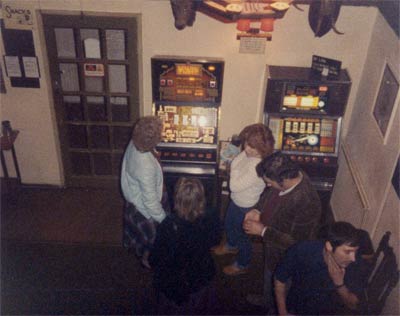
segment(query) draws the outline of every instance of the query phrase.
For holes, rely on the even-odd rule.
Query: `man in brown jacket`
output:
[[[276,266],[283,257],[288,247],[302,240],[314,239],[318,231],[321,213],[321,203],[317,192],[313,187],[309,178],[291,159],[280,152],[276,152],[262,160],[257,166],[257,175],[263,178],[269,188],[265,190],[256,208],[248,212],[243,223],[243,228],[246,233],[261,236],[264,244],[264,291],[262,301],[258,303],[271,308],[272,298],[272,275]],[[249,302],[257,303],[255,299],[250,297]]]

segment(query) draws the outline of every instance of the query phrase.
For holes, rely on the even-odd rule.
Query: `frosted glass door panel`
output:
[[[126,66],[124,65],[109,65],[109,88],[111,93],[123,93],[127,92],[127,85],[126,70]]]
[[[126,59],[125,48],[125,32],[122,30],[106,30],[106,36],[107,54],[107,58],[110,60],[122,60]]]
[[[60,63],[59,66],[61,81],[61,86],[63,91],[79,91],[79,85],[78,68],[77,64],[67,63]]]
[[[75,42],[73,30],[72,28],[56,28],[54,29],[56,40],[57,56],[60,58],[75,58],[76,56],[75,46]]]
[[[103,92],[103,78],[101,77],[85,77],[85,90],[88,92]]]

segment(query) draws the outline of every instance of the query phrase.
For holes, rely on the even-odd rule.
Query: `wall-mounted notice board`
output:
[[[36,57],[32,31],[30,30],[6,29],[2,20],[0,22],[5,52],[4,59],[5,69],[4,70],[6,75],[10,78],[11,86],[15,87],[36,88],[40,88],[39,73],[39,69]]]

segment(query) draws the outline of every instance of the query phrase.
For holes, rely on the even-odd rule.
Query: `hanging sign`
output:
[[[10,29],[33,29],[34,22],[33,21],[33,15],[34,11],[33,6],[25,4],[24,2],[20,3],[15,3],[11,1],[3,1],[2,6],[2,15],[4,22],[5,28]]]

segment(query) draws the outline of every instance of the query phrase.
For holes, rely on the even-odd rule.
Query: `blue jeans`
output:
[[[238,248],[239,252],[236,260],[236,264],[240,267],[243,268],[248,266],[251,260],[252,246],[251,242],[248,236],[244,231],[242,227],[243,221],[246,213],[252,209],[251,207],[246,208],[237,206],[233,201],[230,201],[225,219],[225,228],[227,240],[228,247]]]

